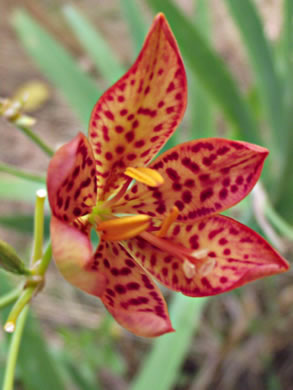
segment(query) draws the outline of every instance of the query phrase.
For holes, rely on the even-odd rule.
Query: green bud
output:
[[[0,241],[0,268],[1,266],[7,271],[15,274],[22,275],[30,275],[31,273],[26,267],[22,260],[20,259],[13,248],[7,243],[1,240]]]

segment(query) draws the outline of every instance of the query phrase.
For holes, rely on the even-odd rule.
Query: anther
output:
[[[163,221],[159,231],[156,233],[157,237],[161,237],[166,236],[167,232],[169,228],[176,220],[178,216],[179,212],[178,208],[175,206],[173,206],[171,210],[168,215],[167,215]]]
[[[182,266],[183,271],[187,279],[192,279],[196,273],[196,269],[195,265],[190,262],[189,260],[185,259]]]
[[[163,184],[164,180],[162,176],[155,170],[150,168],[144,167],[132,168],[134,167],[127,167],[124,173],[127,176],[151,187],[157,187]]]
[[[198,271],[201,276],[206,276],[212,272],[216,265],[216,261],[215,258],[209,258],[199,267]]]
[[[124,240],[132,238],[145,231],[149,227],[151,218],[146,215],[134,215],[136,216],[123,217],[101,222],[97,226],[97,230],[102,233],[102,239],[111,241],[115,241]]]
[[[194,251],[191,254],[191,256],[198,260],[202,259],[206,257],[207,257],[208,251],[208,249],[202,249]]]

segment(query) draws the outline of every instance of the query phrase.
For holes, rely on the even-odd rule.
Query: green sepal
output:
[[[1,240],[0,241],[0,267],[2,267],[7,271],[15,274],[22,275],[29,275],[31,274],[30,270],[28,270],[23,262],[18,256],[13,248],[7,243]]]

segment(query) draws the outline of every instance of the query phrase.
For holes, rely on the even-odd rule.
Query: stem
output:
[[[11,303],[15,301],[20,295],[23,288],[17,287],[6,294],[0,298],[0,309],[1,309],[7,306]]]
[[[45,276],[44,275],[50,263],[52,255],[52,248],[51,243],[50,241],[45,251],[40,263],[37,268],[36,270],[36,274],[41,276]]]
[[[13,307],[4,326],[4,330],[9,333],[13,333],[17,328],[16,322],[18,318],[22,312],[25,306],[29,303],[35,292],[36,288],[34,285],[33,287],[29,287],[24,289],[16,302]]]
[[[31,262],[31,266],[32,265],[42,258],[43,248],[44,225],[44,204],[46,196],[46,191],[42,189],[37,191],[36,196],[35,214],[34,219],[34,243],[33,254]]]
[[[265,206],[265,215],[271,222],[279,231],[280,233],[286,237],[291,240],[293,240],[293,227],[288,224],[275,210],[269,202],[267,201],[266,205]]]
[[[18,169],[8,164],[2,163],[0,163],[0,171],[28,180],[33,181],[40,183],[44,183],[46,182],[46,178],[43,176],[35,174],[30,173],[26,171]]]
[[[37,275],[30,280],[28,278],[25,286],[19,297],[13,307],[4,326],[5,331],[14,333],[10,347],[8,356],[7,365],[5,371],[5,376],[3,390],[13,390],[14,375],[17,357],[22,334],[28,310],[27,304],[31,301],[32,297],[39,291],[40,287],[42,287],[43,279],[40,275]],[[43,259],[42,253],[43,243],[44,219],[44,203],[46,195],[46,190],[38,190],[36,194],[35,219],[34,220],[34,245],[31,263],[32,269],[38,260]],[[44,259],[48,265],[48,258],[50,249]]]
[[[54,153],[54,151],[42,140],[30,129],[26,127],[22,126],[17,126],[17,128],[23,132],[26,135],[36,144],[49,156],[52,157]]]
[[[6,367],[3,385],[2,390],[13,390],[14,375],[19,348],[23,331],[27,316],[28,312],[28,307],[25,307],[19,317],[15,331],[12,338],[8,354],[7,366]]]

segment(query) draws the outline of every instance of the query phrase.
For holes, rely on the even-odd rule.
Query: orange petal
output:
[[[173,227],[168,231],[166,239],[170,244],[170,253],[160,250],[141,238],[131,239],[125,243],[127,251],[137,259],[143,267],[162,283],[171,289],[190,296],[208,296],[222,293],[263,277],[287,271],[289,267],[288,263],[258,234],[249,228],[227,217],[215,215],[190,224],[174,223]],[[171,244],[185,247],[190,250],[190,254],[179,258]]]
[[[88,266],[92,263],[93,250],[88,236],[77,229],[59,220],[53,216],[51,220],[51,236],[53,257],[54,257],[57,267],[67,281],[77,287],[91,295],[101,296],[106,286],[106,281],[105,276]]]
[[[60,148],[55,154],[51,160],[48,168],[47,181],[48,196],[51,209],[53,214],[60,219],[70,222],[77,218],[90,212],[96,201],[96,177],[95,162],[90,145],[87,139],[83,134],[79,133],[74,139]]]
[[[93,110],[90,121],[89,134],[97,163],[99,190],[99,199],[106,199],[109,193],[120,186],[123,179],[123,173],[127,167],[134,167],[143,166],[150,161],[153,157],[162,147],[175,130],[185,111],[187,95],[186,77],[184,67],[176,41],[163,14],[159,14],[155,19],[146,39],[143,47],[136,61],[129,71],[100,98]]]
[[[145,185],[137,182],[114,208],[115,212],[142,213],[162,219],[175,205],[179,209],[178,221],[189,221],[220,212],[234,205],[243,199],[252,189],[260,175],[264,161],[268,154],[267,149],[248,143],[215,138],[209,138],[195,141],[187,142],[177,146],[166,152],[152,163],[149,167],[158,171],[164,179],[164,183],[158,188],[150,188],[146,191]]]
[[[110,243],[102,241],[99,246],[94,257],[93,267],[106,276],[107,280],[107,285],[103,295],[101,298],[106,307],[120,325],[137,335],[147,337],[155,337],[173,331],[168,314],[166,303],[159,289],[146,274],[142,268],[138,265],[134,261],[118,243]]]

